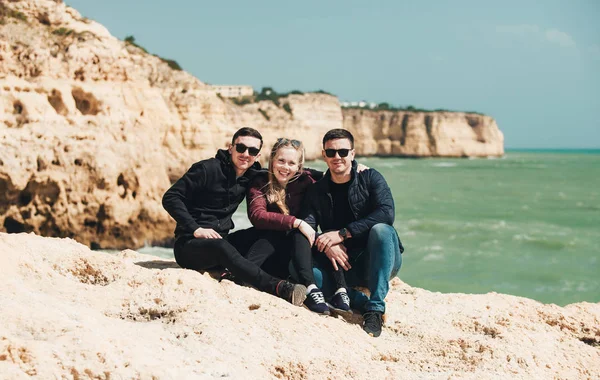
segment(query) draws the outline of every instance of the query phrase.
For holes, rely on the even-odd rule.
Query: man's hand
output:
[[[194,236],[195,238],[216,239],[222,239],[221,235],[216,232],[212,229],[204,228],[200,227],[194,231]]]
[[[343,242],[343,239],[337,231],[329,231],[331,232],[324,233],[319,236],[316,241],[317,247],[319,251],[324,252],[328,249],[335,245],[337,245]]]
[[[308,240],[311,247],[314,243],[315,239],[315,230],[307,223],[302,220],[301,219],[298,229]]]
[[[338,264],[346,271],[352,268],[348,260],[348,255],[347,255],[345,246],[342,244],[338,244],[340,245],[335,245],[326,250],[325,254],[332,263],[333,267],[337,272],[338,268]]]

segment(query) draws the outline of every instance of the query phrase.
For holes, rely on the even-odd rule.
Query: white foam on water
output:
[[[457,165],[456,163],[448,162],[442,162],[438,163],[435,163],[430,166],[437,167],[456,167]]]
[[[504,220],[500,220],[500,221],[491,225],[491,228],[494,230],[506,228],[507,224]]]
[[[522,241],[530,241],[534,240],[532,237],[526,234],[518,234],[513,236],[513,240]]]
[[[423,261],[440,261],[445,259],[444,255],[441,253],[432,253],[423,257]]]
[[[402,162],[378,162],[377,165],[377,167],[394,168],[400,166],[404,166],[404,163]]]

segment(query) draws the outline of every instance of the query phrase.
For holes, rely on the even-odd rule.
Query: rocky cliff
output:
[[[190,379],[203,378],[267,379],[600,379],[600,304],[580,303],[560,307],[518,297],[492,293],[482,295],[442,294],[411,287],[395,278],[387,298],[386,322],[381,337],[373,338],[362,332],[360,314],[348,320],[320,316],[270,295],[226,281],[220,283],[208,275],[178,268],[174,262],[126,250],[115,256],[92,251],[70,239],[43,238],[30,234],[0,234],[0,316],[0,372],[2,379],[48,378],[135,379]]]
[[[474,113],[448,112],[377,111],[362,109],[351,109],[345,108],[343,112],[343,126],[354,134],[357,140],[356,149],[362,155],[421,157],[473,157],[500,156],[504,155],[504,138],[494,119],[488,116]]]
[[[321,136],[328,130],[345,126],[357,134],[357,154],[408,155],[501,155],[501,135],[491,118],[468,115],[376,114],[342,112],[337,97],[325,94],[290,95],[280,99],[280,104],[266,101],[239,106],[216,95],[211,88],[186,72],[172,69],[168,63],[136,46],[116,39],[101,25],[84,17],[59,0],[0,1],[0,213],[0,230],[11,232],[33,231],[47,236],[76,237],[78,241],[96,247],[112,248],[139,247],[148,242],[161,243],[172,237],[174,223],[159,204],[162,194],[193,162],[213,156],[217,148],[225,147],[234,131],[243,126],[258,128],[265,137],[264,162],[275,139],[282,136],[300,139],[306,144],[308,158],[319,157]]]
[[[160,205],[161,196],[173,180],[182,174],[194,161],[214,156],[216,149],[226,146],[234,131],[243,126],[251,126],[261,130],[265,138],[265,157],[276,138],[284,135],[303,139],[307,144],[309,156],[314,157],[320,152],[318,141],[326,130],[341,126],[342,116],[337,97],[320,94],[290,95],[277,107],[271,102],[261,102],[240,107],[217,96],[207,85],[185,72],[171,69],[167,63],[137,47],[114,38],[102,25],[83,17],[60,1],[31,0],[1,2],[0,43],[0,196],[0,229],[10,232],[33,231],[46,235],[75,237],[80,241],[96,247],[140,247],[146,242],[163,242],[172,236],[174,223]]]

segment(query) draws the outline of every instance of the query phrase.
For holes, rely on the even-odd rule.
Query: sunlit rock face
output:
[[[504,155],[504,138],[495,121],[492,117],[475,113],[445,112],[379,111],[355,109],[343,109],[343,126],[352,132],[356,139],[357,154],[365,155],[423,157],[495,157]]]

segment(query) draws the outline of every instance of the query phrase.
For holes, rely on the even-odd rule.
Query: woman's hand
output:
[[[300,224],[298,225],[298,229],[308,240],[311,247],[313,246],[315,239],[316,232],[315,231],[310,225],[302,220],[300,220]]]

